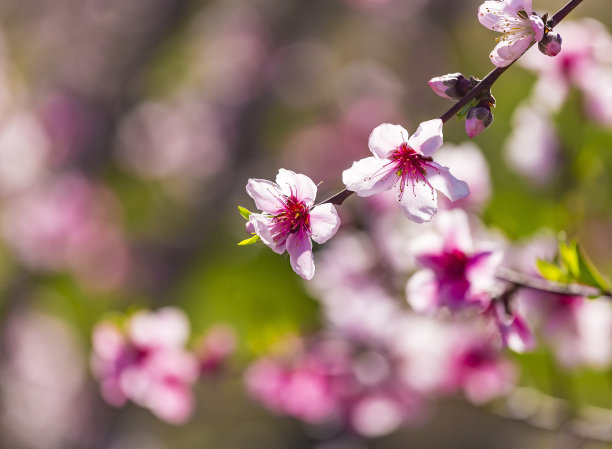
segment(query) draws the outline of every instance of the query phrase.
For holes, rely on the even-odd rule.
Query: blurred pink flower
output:
[[[196,352],[200,365],[200,372],[203,374],[213,374],[220,371],[227,360],[235,352],[237,336],[233,328],[228,325],[218,324],[211,327],[202,338],[197,347]]]
[[[487,160],[478,146],[472,142],[465,142],[458,145],[445,144],[436,155],[436,159],[441,165],[453,167],[453,173],[468,184],[470,192],[469,196],[455,202],[448,201],[446,198],[441,198],[445,208],[460,208],[475,211],[480,211],[488,201],[491,193],[491,182],[489,165]]]
[[[125,324],[125,329],[110,321],[103,321],[96,326],[93,332],[92,370],[100,382],[102,396],[109,403],[116,406],[122,406],[128,399],[141,406],[149,409],[161,419],[173,424],[182,424],[190,417],[193,407],[193,400],[190,388],[199,375],[197,360],[192,354],[184,350],[184,345],[189,336],[189,323],[183,312],[174,308],[166,307],[155,312],[141,311],[130,317]]]
[[[549,182],[556,173],[561,160],[560,143],[552,123],[545,111],[538,107],[527,104],[523,104],[516,108],[513,117],[513,130],[504,147],[504,156],[510,167],[529,179],[534,185],[544,185]]]
[[[439,214],[435,224],[442,233],[426,235],[421,243],[422,249],[416,253],[417,262],[424,268],[415,273],[407,283],[406,290],[409,303],[418,312],[431,313],[442,307],[447,306],[453,311],[472,306],[482,310],[486,308],[491,300],[490,292],[495,284],[495,273],[501,261],[502,253],[491,248],[477,248],[473,242],[467,215],[459,208]]]
[[[490,58],[493,64],[499,67],[507,66],[524,53],[529,47],[531,43],[540,41],[544,35],[544,23],[538,15],[532,12],[532,0],[505,0],[501,1],[486,1],[479,7],[478,16],[480,23],[489,29],[502,33],[495,48],[490,54]]]
[[[555,28],[563,37],[563,50],[554,58],[546,58],[538,52],[528,52],[520,63],[524,66],[540,75],[534,89],[534,102],[553,111],[558,110],[564,102],[572,85],[581,90],[584,95],[584,104],[587,114],[596,121],[606,126],[612,126],[612,109],[610,99],[612,95],[612,72],[611,68],[612,38],[604,26],[599,22],[589,17],[578,21],[564,21]]]
[[[470,193],[466,183],[457,179],[451,174],[449,169],[434,162],[431,156],[443,143],[442,128],[443,122],[438,118],[420,124],[415,134],[410,137],[407,131],[399,125],[383,124],[374,129],[370,136],[368,146],[375,157],[369,157],[353,163],[352,167],[343,172],[343,181],[348,190],[355,191],[357,195],[367,197],[395,188],[400,206],[408,218],[419,223],[431,220],[437,209],[437,189],[453,201],[466,197]]]
[[[45,271],[70,270],[81,280],[92,286],[103,288],[113,288],[125,278],[129,265],[129,253],[125,242],[117,224],[113,221],[116,205],[110,193],[77,175],[65,175],[60,178],[50,180],[14,198],[6,204],[2,218],[2,233],[9,246],[24,264],[34,269]]]
[[[247,193],[254,199],[256,206],[264,212],[260,214],[251,214],[250,219],[256,233],[266,245],[279,254],[289,252],[292,269],[304,279],[311,280],[315,271],[311,239],[320,244],[324,243],[332,237],[339,228],[340,220],[334,206],[328,203],[314,206],[314,202],[318,188],[307,176],[284,169],[280,169],[276,178],[276,184],[266,180],[256,179],[249,179],[246,187]]]

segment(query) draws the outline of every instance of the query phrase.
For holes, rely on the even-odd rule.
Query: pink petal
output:
[[[312,209],[310,213],[310,219],[312,235],[311,236],[314,241],[320,244],[324,243],[332,237],[337,231],[340,225],[340,219],[333,204],[326,203],[317,206]]]
[[[128,332],[133,342],[142,346],[165,347],[180,347],[185,343],[189,335],[189,322],[186,315],[181,310],[171,307],[166,307],[154,312],[139,312],[134,315],[129,323]]]
[[[491,30],[501,32],[505,26],[504,22],[508,20],[516,21],[516,15],[517,11],[506,3],[501,1],[486,1],[478,8],[478,19],[482,25]]]
[[[287,196],[295,194],[298,199],[302,201],[308,206],[313,205],[317,192],[317,188],[315,184],[308,176],[301,174],[297,174],[292,171],[280,168],[276,178],[276,182],[283,193]]]
[[[184,424],[189,418],[193,410],[193,401],[192,394],[184,384],[168,383],[166,384],[160,384],[150,391],[146,401],[146,404],[156,416],[163,420],[172,424]]]
[[[290,262],[293,269],[297,274],[306,280],[311,280],[314,274],[315,269],[312,251],[312,243],[309,236],[305,233],[301,232],[297,232],[289,236],[287,240],[287,250],[290,256]]]
[[[408,140],[408,144],[411,148],[427,157],[432,156],[437,149],[439,149],[443,142],[443,135],[442,130],[443,122],[439,119],[433,119],[420,124],[416,131]]]
[[[533,12],[532,5],[532,0],[506,0],[507,5],[512,8],[516,11],[525,11],[529,16]]]
[[[442,234],[444,239],[444,250],[451,251],[457,249],[465,253],[469,253],[473,252],[473,240],[468,216],[464,210],[460,209],[454,209],[449,211],[445,211],[437,216],[435,224]]]
[[[125,349],[126,344],[125,339],[118,327],[110,323],[103,322],[99,324],[94,328],[92,337],[93,341],[93,345],[95,352],[95,356],[105,361],[115,361]]]
[[[470,192],[467,183],[457,179],[451,174],[449,169],[434,162],[429,163],[429,165],[432,169],[428,169],[427,180],[436,190],[438,190],[453,202],[464,198],[468,196]]]
[[[283,205],[281,201],[282,194],[278,186],[270,181],[261,179],[251,179],[248,180],[246,188],[247,193],[252,197],[255,202],[257,208],[262,211],[272,214],[276,214],[281,209]]]
[[[516,315],[506,327],[502,327],[502,337],[505,345],[517,353],[522,353],[530,351],[534,349],[537,344],[533,335],[522,318]]]
[[[437,193],[433,188],[422,182],[413,184],[415,185],[410,184],[406,186],[400,201],[400,206],[407,217],[411,220],[417,223],[428,222],[437,211]]]
[[[396,181],[398,180],[398,176],[387,167],[384,167],[391,162],[386,159],[381,159],[374,157],[369,157],[353,163],[352,167],[344,171],[342,176],[343,182],[348,190],[355,192],[358,196],[365,197],[373,195],[391,189]]]
[[[408,131],[401,126],[386,123],[378,126],[374,129],[370,135],[368,143],[369,148],[375,156],[381,159],[387,158],[390,154],[392,152],[399,148],[403,143],[407,142],[409,135]]]
[[[410,278],[406,286],[406,294],[408,302],[413,309],[419,313],[434,313],[440,306],[436,280],[433,271],[429,270],[419,270]]]
[[[544,32],[545,26],[542,20],[539,16],[535,15],[530,15],[531,26],[534,33],[535,41],[537,42],[541,41],[544,35]]]
[[[271,221],[271,217],[261,214],[251,214],[249,221],[253,224],[254,230],[255,232],[260,238],[265,245],[269,247],[275,252],[279,254],[285,253],[286,245],[284,240],[280,244],[274,241],[272,235],[270,231]]]
[[[533,35],[528,35],[514,41],[500,41],[491,53],[490,58],[495,65],[499,67],[503,67],[508,65],[520,56],[526,51],[533,40]]]
[[[501,263],[503,256],[502,251],[483,251],[473,254],[471,257],[466,268],[466,276],[471,285],[471,289],[476,292],[488,291],[496,283],[496,273]]]

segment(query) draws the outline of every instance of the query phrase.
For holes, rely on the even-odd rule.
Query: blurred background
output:
[[[482,77],[492,69],[488,57],[497,36],[476,21],[477,0],[59,0],[0,0],[0,392],[0,438],[5,448],[85,449],[294,448],[347,449],[413,447],[425,448],[612,447],[612,375],[607,358],[598,367],[557,361],[549,344],[527,355],[507,354],[518,374],[511,398],[521,411],[510,415],[499,402],[481,406],[453,394],[431,403],[420,418],[383,430],[346,431],[327,424],[304,422],[265,408],[246,391],[243,372],[252,361],[269,353],[288,351],[294,340],[330,329],[319,287],[308,286],[292,271],[286,256],[278,256],[261,244],[240,248],[235,243],[247,237],[236,204],[255,210],[244,188],[249,177],[273,180],[279,167],[306,174],[319,184],[320,199],[342,189],[341,171],[368,154],[367,139],[375,125],[396,122],[413,132],[420,122],[440,116],[452,103],[435,95],[426,84],[431,77],[453,72]],[[563,232],[578,239],[604,274],[612,274],[612,54],[594,51],[599,75],[580,81],[580,70],[560,86],[536,62],[513,66],[492,88],[497,101],[494,124],[472,142],[484,157],[471,165],[475,211],[483,222],[510,243]],[[121,408],[106,404],[91,368],[92,331],[97,323],[113,315],[167,306],[183,309],[190,322],[189,348],[203,347],[211,329],[224,329],[228,356],[221,369],[194,382],[195,408],[188,422],[176,426],[129,402]],[[351,198],[339,209],[345,234],[363,232],[385,206]],[[593,17],[612,30],[612,4],[604,0],[585,0],[567,20]],[[558,424],[555,412],[585,408],[595,419],[584,423],[589,432]],[[467,139],[462,120],[452,120],[444,127],[445,143],[461,146]],[[537,403],[555,409],[541,419],[530,419],[524,405]],[[561,0],[533,0],[536,12],[553,12],[562,6]],[[405,283],[408,271],[402,268],[394,282]]]

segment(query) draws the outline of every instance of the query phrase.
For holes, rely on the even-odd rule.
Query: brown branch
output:
[[[480,81],[474,88],[439,117],[445,123],[453,117],[466,105],[481,94],[486,90],[491,88],[498,79],[516,60],[504,67],[498,67],[487,74],[485,78]],[[570,0],[567,4],[554,14],[548,22],[548,25],[551,29],[567,16],[574,8],[580,4],[584,0]],[[317,204],[331,203],[332,204],[341,205],[345,200],[355,192],[345,189]]]
[[[501,267],[496,274],[497,278],[511,283],[518,286],[556,294],[574,296],[581,296],[590,297],[605,296],[612,297],[612,292],[603,291],[595,287],[577,284],[564,284],[536,277],[523,274],[514,270]]]

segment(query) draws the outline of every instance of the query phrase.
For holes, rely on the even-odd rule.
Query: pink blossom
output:
[[[220,371],[229,357],[233,354],[236,348],[236,343],[237,337],[233,328],[228,325],[218,324],[209,329],[199,343],[197,351],[197,355],[200,362],[200,370],[202,374],[207,374],[216,373]]]
[[[408,218],[418,223],[430,221],[437,210],[437,190],[454,202],[469,195],[469,189],[466,183],[455,178],[447,167],[444,167],[433,161],[432,156],[443,143],[442,127],[443,123],[440,119],[434,119],[420,124],[416,132],[410,138],[407,131],[399,125],[383,124],[374,129],[369,139],[369,147],[374,156],[353,163],[352,167],[343,172],[343,181],[348,190],[356,192],[359,196],[366,197],[395,188],[400,206]]]
[[[546,55],[552,57],[556,56],[561,52],[562,38],[560,34],[554,31],[550,31],[545,34],[544,38],[538,43],[538,47],[541,52]]]
[[[490,107],[478,106],[469,109],[466,116],[465,125],[466,134],[471,138],[475,137],[482,133],[493,121],[493,115],[491,112]]]
[[[509,312],[501,301],[495,301],[490,304],[488,308],[484,311],[484,316],[490,320],[499,333],[503,345],[518,353],[522,353],[530,351],[534,349],[536,345],[535,338],[524,319],[515,311]]]
[[[495,273],[501,261],[502,253],[490,247],[477,247],[473,243],[467,215],[459,209],[441,213],[434,224],[440,229],[441,234],[432,234],[421,238],[422,249],[416,253],[417,262],[424,268],[415,273],[407,283],[406,290],[409,303],[418,312],[433,312],[445,305],[454,311],[466,307],[475,306],[480,309],[486,308],[490,301],[490,293],[495,283]]]
[[[498,43],[490,55],[491,62],[498,67],[507,66],[523,54],[533,42],[538,42],[543,38],[545,26],[541,18],[532,11],[532,0],[514,0],[492,1],[488,0],[479,7],[478,16],[480,23],[489,29],[502,33]]]
[[[280,168],[275,183],[259,179],[249,179],[246,188],[248,194],[255,200],[255,204],[263,213],[250,215],[256,233],[266,245],[279,254],[289,252],[292,269],[304,279],[311,280],[315,271],[311,239],[320,244],[324,243],[332,237],[339,228],[340,220],[334,206],[329,203],[314,205],[317,189],[316,185],[307,176]]]
[[[130,317],[123,328],[112,322],[104,321],[95,326],[93,334],[92,370],[100,382],[102,396],[109,403],[116,406],[122,406],[128,399],[143,407],[148,408],[161,419],[174,424],[180,424],[186,421],[192,413],[193,399],[190,390],[191,385],[198,377],[198,367],[195,357],[183,349],[189,334],[189,324],[183,312],[174,308],[167,307],[154,312],[141,311]]]

